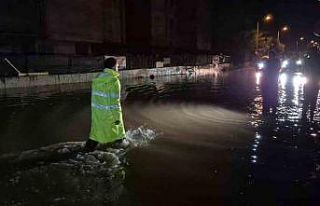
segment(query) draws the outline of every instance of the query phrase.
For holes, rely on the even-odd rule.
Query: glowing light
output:
[[[261,72],[256,72],[256,84],[259,85],[260,85],[262,74]]]
[[[281,65],[281,68],[286,68],[289,64],[289,60],[284,60]]]
[[[302,65],[302,63],[303,63],[301,59],[300,59],[296,61],[296,65]]]
[[[260,70],[264,68],[264,66],[265,66],[263,62],[259,62],[258,65],[258,67]]]
[[[269,14],[265,16],[264,19],[265,22],[269,22],[273,20],[273,18],[272,14]]]
[[[289,27],[288,26],[284,26],[282,29],[282,31],[288,31],[289,29]]]
[[[281,85],[283,86],[286,85],[287,81],[287,74],[283,73],[281,74],[280,75],[279,80]]]
[[[306,85],[307,80],[308,79],[301,74],[302,73],[297,73],[293,78],[293,83],[294,87],[299,88],[299,87],[304,85],[305,83]]]
[[[256,134],[255,136],[257,139],[261,139],[261,135],[260,134]]]

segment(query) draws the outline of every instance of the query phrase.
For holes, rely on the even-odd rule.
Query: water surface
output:
[[[303,83],[290,75],[280,81],[279,102],[276,114],[266,117],[262,115],[262,100],[260,88],[255,72],[251,70],[241,70],[228,73],[208,73],[200,75],[161,77],[157,77],[153,80],[143,79],[122,82],[123,88],[123,107],[126,129],[135,129],[141,126],[152,129],[159,136],[148,145],[131,150],[127,155],[126,174],[123,183],[124,189],[114,204],[119,205],[293,205],[317,205],[319,194],[319,177],[320,173],[319,154],[319,116],[317,110],[314,121],[301,121],[303,102]],[[79,84],[21,90],[3,91],[0,96],[0,109],[1,153],[16,152],[61,142],[84,141],[87,137],[90,126],[90,84]]]

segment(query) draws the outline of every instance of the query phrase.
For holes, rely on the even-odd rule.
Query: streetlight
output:
[[[259,39],[260,27],[260,23],[261,22],[257,21],[256,32],[256,52],[258,51],[259,47]],[[268,15],[264,16],[263,21],[266,23],[268,23],[272,21],[273,19],[273,15],[271,14],[266,14]]]
[[[280,29],[282,30],[279,29],[278,31],[277,40],[280,45],[280,34],[281,32],[285,32],[289,31],[289,27],[287,26],[285,26]]]
[[[267,14],[264,18],[265,23],[266,22],[269,22],[273,20],[273,15],[271,14]]]
[[[299,49],[300,45],[303,45],[304,41],[305,43],[306,38],[302,36],[297,40],[296,41],[296,45],[298,53],[299,51],[300,47]]]

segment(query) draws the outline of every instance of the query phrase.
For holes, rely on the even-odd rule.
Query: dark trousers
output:
[[[263,79],[262,81],[261,88],[263,100],[263,113],[268,113],[270,109],[274,109],[273,110],[274,113],[278,104],[278,78],[276,75],[275,77],[271,77]]]
[[[88,139],[83,150],[85,152],[93,152],[96,148],[98,144],[98,142],[90,139]]]
[[[309,82],[304,86],[304,100],[303,107],[302,118],[306,118],[307,116],[308,110],[310,110],[310,120],[313,121],[314,113],[316,109],[317,100],[320,87],[319,85],[319,81],[320,80],[316,79],[309,78]]]

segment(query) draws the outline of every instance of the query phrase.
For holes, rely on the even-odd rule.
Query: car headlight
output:
[[[259,62],[258,64],[258,68],[261,69],[263,69],[265,66],[263,62]]]
[[[281,68],[286,68],[289,64],[289,60],[284,60],[281,65]]]
[[[301,65],[303,64],[302,60],[300,59],[296,61],[296,65],[300,66]]]

